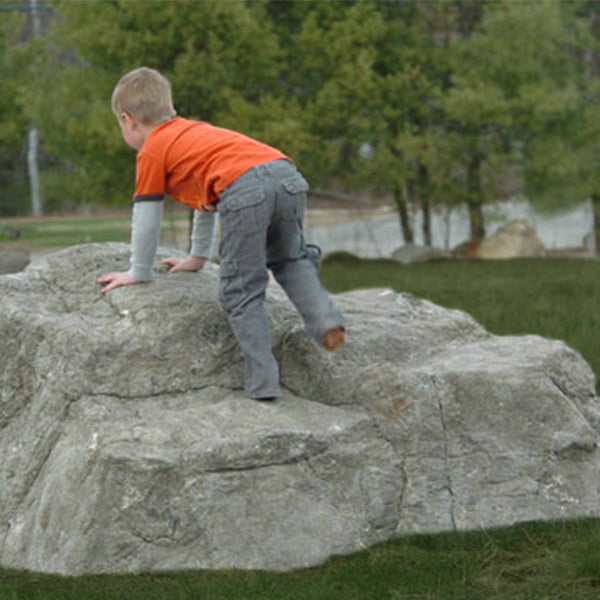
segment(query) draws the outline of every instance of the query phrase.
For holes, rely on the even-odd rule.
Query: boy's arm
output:
[[[201,257],[210,258],[214,234],[215,217],[217,213],[205,211],[195,210],[194,214],[192,231],[190,240],[191,244],[190,255]]]
[[[214,232],[215,218],[216,213],[196,210],[194,212],[191,240],[190,254],[186,259],[172,258],[163,259],[162,263],[170,266],[169,273],[176,273],[182,271],[197,271],[203,268],[207,260],[211,254]]]
[[[105,293],[119,287],[151,280],[153,276],[152,270],[159,239],[163,200],[157,199],[152,201],[135,202],[133,209],[131,237],[131,258],[129,271],[108,273],[100,277],[98,282],[106,285],[101,291]]]
[[[148,281],[153,279],[153,265],[159,241],[163,202],[161,198],[156,200],[135,202],[133,207],[131,241],[131,255],[130,268],[128,272],[131,278],[137,281]]]

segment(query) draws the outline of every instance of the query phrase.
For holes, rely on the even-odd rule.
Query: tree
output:
[[[23,11],[0,11],[0,78],[2,82],[2,94],[0,94],[0,215],[15,215],[23,210],[23,199],[27,197],[26,171],[24,158],[27,123],[19,102],[19,82],[26,63],[18,49],[18,45],[21,41],[26,20]]]
[[[525,153],[537,158],[545,151],[539,146],[549,139],[544,135],[553,123],[560,122],[573,110],[578,98],[574,76],[574,61],[569,49],[574,41],[572,31],[566,25],[560,4],[551,2],[521,3],[504,1],[488,4],[480,26],[454,47],[452,84],[444,103],[448,118],[448,127],[460,134],[455,140],[456,171],[465,181],[465,196],[469,209],[472,240],[480,240],[485,234],[482,206],[489,198],[496,198],[498,176],[504,176],[512,168],[523,174]],[[510,44],[507,37],[510,31]]]
[[[399,164],[403,164],[403,187],[396,186],[393,191],[399,211],[405,242],[413,242],[413,235],[409,220],[409,207],[420,207],[423,215],[423,237],[425,245],[432,245],[431,210],[441,199],[445,205],[452,202],[446,165],[449,160],[447,134],[444,130],[444,113],[442,109],[442,100],[449,84],[451,34],[458,15],[457,6],[462,9],[463,5],[448,3],[424,4],[412,3],[400,11],[392,4],[378,4],[388,26],[387,43],[382,47],[378,70],[382,77],[382,129],[390,134],[387,142],[391,157],[398,165],[386,161],[381,164],[387,170],[398,169]],[[403,44],[398,44],[398,39],[403,39]]]
[[[395,198],[405,241],[412,241],[413,236],[408,209],[407,192],[415,181],[423,192],[429,177],[423,161],[410,153],[406,143],[408,130],[427,131],[435,117],[440,75],[443,71],[443,52],[431,37],[425,34],[427,17],[441,9],[434,6],[419,7],[416,3],[375,2],[366,0],[353,3],[319,3],[320,10],[327,13],[309,12],[301,23],[296,25],[297,33],[293,35],[293,47],[301,50],[302,61],[295,70],[293,80],[314,138],[320,141],[312,153],[314,169],[322,179],[336,180],[353,188],[389,191]],[[423,204],[429,206],[429,196]],[[422,159],[426,152],[418,152]]]
[[[525,164],[528,195],[537,206],[548,208],[560,208],[591,199],[593,211],[592,231],[594,236],[596,253],[600,254],[600,28],[600,4],[590,0],[584,0],[561,5],[563,22],[571,30],[571,41],[568,48],[569,54],[575,63],[576,97],[571,104],[571,110],[557,118],[545,120],[541,134],[530,140],[525,149]]]

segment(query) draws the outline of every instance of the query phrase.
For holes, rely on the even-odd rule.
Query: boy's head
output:
[[[143,124],[155,126],[173,118],[176,114],[172,101],[171,86],[168,80],[156,70],[145,67],[139,67],[125,74],[116,85],[112,95],[112,108],[118,120],[124,113],[133,117]]]

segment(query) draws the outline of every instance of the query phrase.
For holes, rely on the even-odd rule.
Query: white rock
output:
[[[544,246],[538,237],[532,224],[527,219],[515,219],[508,222],[500,228],[488,238],[484,239],[479,245],[475,253],[475,258],[486,259],[504,259],[522,257],[540,257],[546,254]]]

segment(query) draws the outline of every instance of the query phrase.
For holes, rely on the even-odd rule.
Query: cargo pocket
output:
[[[266,197],[263,186],[249,189],[242,189],[229,196],[227,195],[221,197],[221,202],[219,206],[219,211],[226,213],[232,211],[237,211],[257,205],[263,202]]]
[[[232,261],[225,261],[220,264],[219,271],[219,304],[224,311],[229,312],[241,303],[243,296],[243,279],[238,265]]]
[[[222,229],[225,228],[225,233],[231,235],[241,232],[252,232],[260,229],[264,227],[268,224],[268,211],[266,205],[266,196],[263,186],[246,189],[241,189],[230,195],[226,195],[221,200],[218,208],[220,215]]]
[[[283,221],[297,221],[301,231],[304,217],[306,198],[306,193],[309,189],[308,182],[298,172],[294,175],[280,181],[282,191],[279,196],[283,202],[280,203],[279,211],[280,216]]]
[[[303,194],[307,192],[309,188],[308,182],[299,174],[297,174],[292,177],[282,180],[281,184],[286,191],[287,192],[292,195]]]

